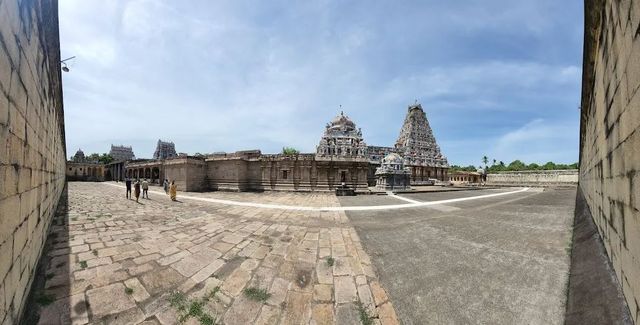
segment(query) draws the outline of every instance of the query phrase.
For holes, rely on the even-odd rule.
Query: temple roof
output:
[[[395,153],[391,153],[389,154],[383,158],[382,163],[383,164],[398,164],[402,165],[404,164],[404,160],[399,154]]]
[[[347,130],[345,131],[350,131],[355,130],[355,123],[347,116],[342,112],[340,114],[333,118],[328,126],[329,128],[334,129],[342,129],[343,127]]]

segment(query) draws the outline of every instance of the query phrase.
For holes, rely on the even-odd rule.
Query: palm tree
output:
[[[488,157],[486,155],[482,157],[482,162],[483,162],[485,166],[485,170],[486,169],[488,161],[489,161]]]
[[[493,164],[491,165],[496,165],[497,160],[495,159],[492,160]]]

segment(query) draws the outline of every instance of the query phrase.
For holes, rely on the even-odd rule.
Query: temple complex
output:
[[[158,141],[153,159],[121,159],[134,156],[131,147],[111,147],[117,161],[108,165],[107,178],[122,179],[126,177],[150,179],[153,183],[161,183],[163,179],[175,180],[181,189],[189,191],[227,190],[240,191],[286,190],[293,191],[332,191],[340,187],[359,192],[364,192],[379,182],[382,189],[407,189],[412,185],[430,185],[437,181],[447,181],[448,162],[440,151],[422,106],[418,103],[409,106],[404,122],[394,147],[367,146],[360,129],[343,111],[327,123],[314,153],[292,154],[264,154],[259,150],[238,151],[234,153],[218,153],[206,156],[176,155],[175,146],[172,142]]]
[[[132,160],[136,158],[132,150],[132,146],[125,146],[121,145],[117,146],[111,145],[111,148],[109,154],[116,162]]]
[[[172,142],[167,142],[160,140],[158,140],[156,148],[153,157],[153,159],[166,159],[176,157],[179,155],[176,153],[175,144]]]

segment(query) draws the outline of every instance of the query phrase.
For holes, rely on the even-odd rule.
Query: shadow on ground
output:
[[[573,244],[571,260],[571,267],[565,325],[571,325],[592,324],[596,325],[601,324],[633,324],[631,316],[618,281],[608,258],[603,244],[581,190],[577,189]]]
[[[69,239],[68,214],[69,209],[68,198],[68,187],[66,183],[50,226],[49,230],[35,274],[33,282],[23,317],[23,324],[36,324],[40,323],[51,324],[71,324],[71,314],[78,314],[85,313],[86,306],[82,304],[73,307],[69,295],[69,286],[70,262],[66,254],[70,251]],[[41,313],[45,309],[56,309],[56,314],[43,315],[50,320],[41,319]]]

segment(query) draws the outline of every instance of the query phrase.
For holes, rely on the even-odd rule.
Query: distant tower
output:
[[[175,148],[175,144],[172,142],[167,142],[159,140],[158,139],[156,150],[155,150],[153,158],[156,159],[165,159],[175,157],[179,156],[177,155]]]
[[[78,149],[78,150],[72,158],[72,161],[75,162],[85,162],[86,160],[86,158],[84,152],[80,149]]]
[[[413,173],[412,177],[414,180],[418,178],[422,180],[432,177],[444,180],[446,175],[442,170],[449,167],[447,159],[441,152],[428,121],[425,113],[422,108],[421,104],[417,103],[409,106],[406,117],[395,146],[399,153],[404,157],[406,165],[411,167],[418,166],[427,168],[416,169]]]
[[[116,162],[132,160],[136,158],[132,150],[132,146],[122,146],[124,145],[117,146],[111,145],[111,149],[109,153],[109,154]]]

